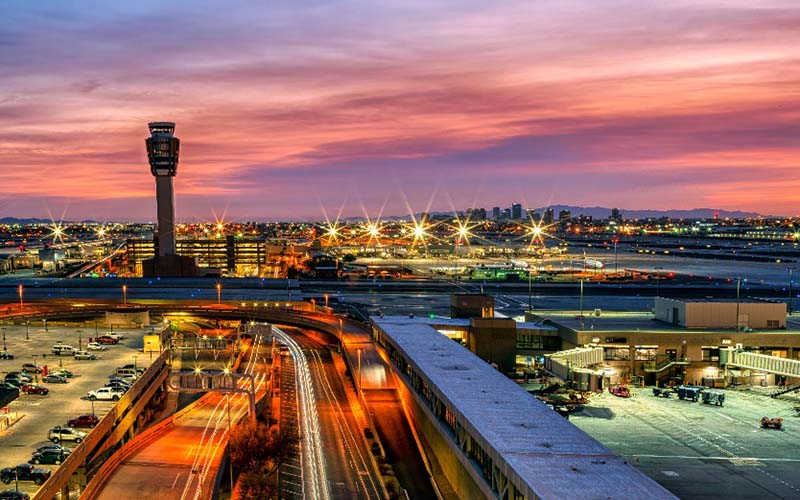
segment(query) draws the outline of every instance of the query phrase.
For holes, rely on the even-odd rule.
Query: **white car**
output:
[[[105,333],[104,336],[116,339],[116,340],[121,341],[125,339],[126,338],[122,335],[117,333],[111,332],[107,333]]]
[[[124,392],[120,390],[109,387],[103,387],[93,391],[90,391],[87,395],[89,400],[93,401],[98,400],[106,400],[117,401],[123,396]]]
[[[87,350],[103,351],[108,349],[106,346],[97,342],[91,342],[87,344]]]

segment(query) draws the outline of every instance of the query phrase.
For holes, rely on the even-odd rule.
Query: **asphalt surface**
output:
[[[30,340],[25,340],[25,326],[5,326],[7,350],[15,355],[15,360],[0,360],[0,376],[10,371],[18,371],[24,362],[32,362],[36,354],[36,364],[48,366],[51,371],[61,365],[75,374],[67,384],[44,384],[51,392],[45,396],[20,394],[19,398],[8,406],[10,414],[20,417],[11,427],[0,433],[0,447],[3,451],[1,468],[29,461],[33,451],[39,446],[50,443],[47,437],[49,429],[56,425],[66,425],[67,420],[82,414],[92,413],[92,403],[85,397],[88,391],[102,387],[118,366],[134,363],[135,355],[137,366],[148,367],[151,359],[139,352],[143,345],[142,337],[150,329],[115,329],[115,332],[123,334],[126,338],[120,344],[108,346],[107,350],[100,352],[94,351],[100,359],[94,360],[76,360],[71,356],[56,356],[51,354],[51,348],[58,340],[78,348],[78,332],[80,330],[84,349],[89,336],[95,336],[94,328],[81,328],[48,326],[49,331],[39,328],[30,328],[29,333]],[[93,405],[95,414],[102,418],[116,403],[109,401],[96,401]],[[35,488],[31,483],[20,483],[20,490],[32,493]],[[58,466],[43,465],[41,467],[54,469]],[[74,447],[74,443],[63,443],[67,447]]]
[[[572,414],[570,421],[619,454],[682,499],[693,500],[725,498],[733,500],[800,499],[800,453],[800,419],[792,409],[793,403],[747,392],[725,391],[726,399],[722,407],[680,400],[675,397],[668,399],[653,397],[651,388],[635,390],[632,399],[619,398],[608,393],[592,396],[590,403],[584,410]],[[760,420],[763,416],[784,418],[783,430],[761,429]]]
[[[371,457],[360,427],[353,413],[353,405],[359,403],[349,400],[328,348],[313,340],[302,335],[302,329],[284,329],[290,333],[295,333],[294,338],[301,346],[306,356],[313,378],[313,384],[320,424],[321,440],[325,451],[326,469],[330,491],[334,500],[342,500],[381,499],[380,478]]]

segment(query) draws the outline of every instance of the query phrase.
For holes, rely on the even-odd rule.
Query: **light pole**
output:
[[[619,239],[615,236],[613,240],[614,245],[614,249],[615,269],[615,276],[618,272],[618,265],[617,250],[617,246]]]
[[[26,320],[26,341],[28,341],[30,340],[29,335],[29,320]]]
[[[2,329],[2,330],[3,350],[6,351],[7,350],[6,339],[6,329],[4,326]]]
[[[222,289],[221,283],[217,283],[216,285],[217,297],[217,303],[220,304],[221,304],[221,287]]]
[[[34,376],[34,382],[37,383],[38,383],[38,375],[36,370],[35,369],[33,370]],[[38,355],[32,355],[33,361],[34,366],[38,366],[36,364],[36,357],[37,359]]]
[[[737,302],[736,307],[736,332],[739,332],[740,323],[739,319],[740,315],[740,291],[741,277],[737,277],[736,298]]]
[[[138,355],[132,355],[133,359],[134,363],[133,362],[134,367],[134,371],[136,371],[137,370],[137,366],[136,362],[138,357]]]
[[[358,347],[357,351],[358,357],[358,387],[359,395],[363,396],[362,381],[361,359],[361,355],[362,349]]]
[[[530,267],[528,270],[528,312],[532,312],[532,275]]]
[[[227,416],[228,448],[229,470],[230,482],[230,486],[231,496],[233,496],[234,487],[233,472],[232,458],[231,427],[230,404],[230,398],[231,394],[227,392],[226,396]],[[225,371],[227,372],[227,368]]]
[[[788,267],[789,279],[789,285],[788,289],[789,293],[788,309],[788,313],[791,317],[793,310],[793,284],[792,280],[793,276],[793,272],[795,269],[795,267]]]
[[[584,280],[582,277],[580,280],[580,311],[579,315],[580,325],[580,330],[583,330],[584,326],[583,302],[584,286]]]
[[[663,268],[660,266],[656,266],[654,269],[655,273],[656,283],[656,297],[660,296],[659,295],[659,287],[660,275],[659,270],[660,272]]]
[[[123,284],[122,287],[123,300],[123,304],[126,305],[127,303],[127,285]]]
[[[329,303],[329,297],[327,293],[324,294],[325,304],[326,312],[328,311]]]
[[[20,284],[18,287],[19,300],[20,304],[20,308],[22,308],[24,304],[23,303],[23,299],[24,289],[23,285]]]

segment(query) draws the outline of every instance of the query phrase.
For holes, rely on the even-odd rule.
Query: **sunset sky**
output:
[[[213,219],[213,212],[232,220],[319,219],[323,208],[331,215],[391,214],[493,205],[538,207],[553,203],[661,209],[705,207],[800,215],[800,1],[696,1],[407,1],[154,1],[116,2],[3,0],[0,13],[0,216],[111,220],[154,220],[154,185],[143,148],[149,120],[175,120],[182,152],[175,188],[178,220]]]

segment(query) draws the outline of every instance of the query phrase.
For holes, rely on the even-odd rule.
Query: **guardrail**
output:
[[[113,446],[123,438],[157,390],[166,381],[167,371],[166,361],[170,351],[165,350],[113,407],[88,434],[84,440],[76,446],[71,454],[33,496],[33,500],[51,500],[68,486],[71,478],[76,471]]]

